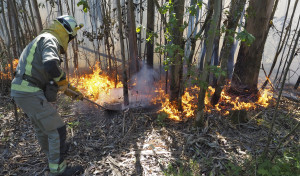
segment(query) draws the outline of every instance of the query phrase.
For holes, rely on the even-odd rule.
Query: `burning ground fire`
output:
[[[80,89],[84,94],[89,96],[93,100],[99,103],[108,102],[112,102],[112,98],[114,93],[115,87],[115,83],[110,80],[108,76],[100,73],[102,72],[100,68],[96,67],[92,74],[88,75],[84,75],[77,79],[76,78],[72,79],[72,83]],[[190,118],[194,116],[197,108],[197,96],[200,88],[196,86],[186,89],[184,94],[182,98],[182,104],[183,112],[180,112],[177,108],[173,107],[169,99],[169,97],[162,88],[156,88],[155,93],[157,94],[153,94],[151,102],[154,104],[161,104],[162,109],[160,111],[168,114],[169,118],[179,121],[185,118]],[[209,87],[206,95],[205,102],[205,111],[209,113],[213,111],[217,111],[224,115],[228,115],[230,110],[240,110],[244,109],[249,110],[255,109],[259,107],[267,107],[272,97],[270,94],[269,90],[265,89],[264,91],[256,102],[244,102],[239,99],[239,97],[232,97],[228,95],[223,91],[219,103],[214,107],[210,105],[209,97],[213,94],[215,90],[211,87]],[[122,84],[118,82],[116,88],[121,88]],[[122,101],[121,98],[113,101]]]
[[[244,102],[239,99],[239,97],[234,98],[226,94],[223,89],[219,103],[214,108],[210,103],[209,97],[214,93],[215,89],[209,86],[206,94],[205,101],[205,111],[210,113],[214,110],[224,115],[228,115],[230,110],[240,110],[244,109],[249,110],[255,109],[259,107],[267,107],[272,97],[269,90],[265,89],[261,95],[256,102]],[[179,112],[171,103],[168,96],[167,96],[162,89],[158,90],[160,97],[167,97],[163,99],[157,99],[154,101],[162,104],[162,108],[159,112],[164,112],[168,114],[170,118],[175,120],[180,121],[184,118],[189,118],[194,116],[197,108],[197,101],[198,97],[196,93],[200,91],[200,87],[195,86],[194,87],[186,89],[185,93],[182,98],[182,102],[183,112]]]
[[[86,74],[82,76],[69,79],[71,83],[75,86],[85,95],[90,99],[98,103],[103,104],[104,102],[108,103],[119,102],[119,103],[123,101],[121,91],[122,85],[121,81],[116,83],[110,79],[108,75],[104,74],[97,64],[93,69],[92,67],[93,73],[91,74]],[[156,88],[154,92],[157,94],[152,94],[148,92],[149,95],[145,95],[144,97],[140,97],[140,99],[145,99],[149,100],[154,104],[161,104],[162,109],[160,111],[168,114],[170,118],[175,120],[180,121],[185,118],[190,118],[194,116],[197,108],[197,94],[200,90],[200,88],[196,86],[186,89],[184,94],[182,97],[182,106],[183,110],[181,113],[179,110],[172,106],[168,96],[163,89],[159,86],[161,88]],[[228,115],[230,110],[240,110],[244,109],[249,110],[255,109],[259,107],[267,107],[269,103],[272,98],[270,90],[266,89],[261,94],[256,102],[244,102],[239,99],[239,97],[232,97],[228,95],[223,91],[222,91],[220,100],[218,104],[214,107],[210,105],[209,97],[213,94],[215,90],[211,87],[209,87],[205,99],[205,111],[209,113],[213,111],[217,111],[224,115]],[[19,60],[14,59],[13,64],[15,69]],[[0,77],[8,76],[7,74],[0,72]]]
[[[92,74],[88,74],[81,76],[78,78],[71,78],[70,80],[71,84],[77,87],[83,94],[87,96],[92,100],[97,102],[98,103],[107,102],[111,102],[112,98],[111,97],[111,90],[114,88],[120,88],[123,86],[121,82],[116,83],[109,78],[110,77],[105,74],[104,74],[97,64],[96,65],[93,69],[93,73]]]
[[[1,66],[0,67],[0,78],[6,78],[10,77],[9,72],[11,66],[10,65],[9,63],[3,70]],[[14,59],[13,62],[13,70],[15,70],[18,64],[18,59]],[[2,70],[4,71],[1,71]]]

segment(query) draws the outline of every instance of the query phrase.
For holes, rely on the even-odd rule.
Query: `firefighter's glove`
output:
[[[83,96],[84,97],[82,93],[75,87],[69,84],[68,86],[68,90],[67,88],[64,93],[66,93],[64,94],[70,97],[74,100],[83,100]]]
[[[64,92],[68,87],[69,84],[67,80],[65,79],[62,80],[55,83],[58,85],[59,89],[59,91],[60,91]]]

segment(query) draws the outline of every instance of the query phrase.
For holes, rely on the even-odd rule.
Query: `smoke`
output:
[[[128,107],[132,108],[149,106],[151,104],[151,100],[158,94],[155,91],[156,87],[155,84],[159,79],[159,74],[149,67],[144,63],[143,64],[142,62],[140,71],[134,75],[133,75],[129,81],[129,102],[130,102]],[[115,106],[113,105],[114,103],[117,107],[117,104],[123,104],[123,88],[113,88],[115,89],[110,89],[110,95],[106,97],[102,96],[103,97],[99,97],[98,103],[102,104],[106,104],[109,106]],[[126,107],[121,107],[124,108]]]
[[[150,104],[152,99],[156,96],[155,90],[156,88],[155,84],[159,79],[159,74],[156,72],[151,68],[144,63],[142,63],[141,66],[141,70],[136,74],[132,76],[130,82],[131,88],[129,91],[129,96],[130,106],[133,107],[142,106],[146,106]]]

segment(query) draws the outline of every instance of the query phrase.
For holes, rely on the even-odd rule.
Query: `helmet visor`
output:
[[[73,32],[73,31],[69,23],[63,18],[57,18],[58,21],[62,24],[69,34],[72,34]]]

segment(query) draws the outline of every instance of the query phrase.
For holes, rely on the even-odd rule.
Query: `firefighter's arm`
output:
[[[60,91],[64,91],[68,88],[68,84],[69,84],[67,80],[66,79],[66,75],[65,73],[60,67],[57,60],[51,60],[44,62],[44,67],[46,71],[52,78],[56,83],[58,86]]]
[[[59,48],[60,48],[59,44],[57,40],[53,38],[48,38],[42,41],[42,60],[45,71],[47,72],[51,79],[55,81],[55,83],[59,86],[59,90],[61,91],[65,91],[66,90],[69,83],[68,82],[66,79],[66,75],[64,71],[61,69],[60,65],[62,61],[62,60],[59,56]]]
[[[50,76],[54,78],[53,79],[59,87],[59,90],[65,93],[65,94],[73,99],[82,100],[83,96],[83,95],[77,88],[73,86],[66,80],[66,75],[64,71],[60,68],[57,60],[49,60],[51,61],[46,61],[44,64],[45,69]],[[68,91],[69,88],[72,91]]]
[[[59,51],[58,51],[60,47],[58,41],[53,39],[49,39],[48,41],[47,39],[43,45],[43,64],[46,71],[53,79],[59,87],[59,90],[63,92],[68,96],[69,96],[74,99],[77,99],[82,100],[83,96],[81,92],[75,87],[69,84],[69,83],[66,79],[66,75],[64,71],[61,69],[60,64],[62,61],[59,56]],[[67,91],[68,89],[72,91]]]
[[[53,61],[48,61],[44,63],[45,68],[47,66],[49,71],[47,71],[53,78],[54,82],[55,81],[59,88],[59,91],[61,91],[65,94],[73,99],[82,100],[83,96],[83,94],[75,87],[70,84],[66,79],[66,74],[62,71],[58,65],[58,63],[55,64],[56,61],[54,59],[54,63]],[[68,89],[70,90],[72,91],[68,91]]]

